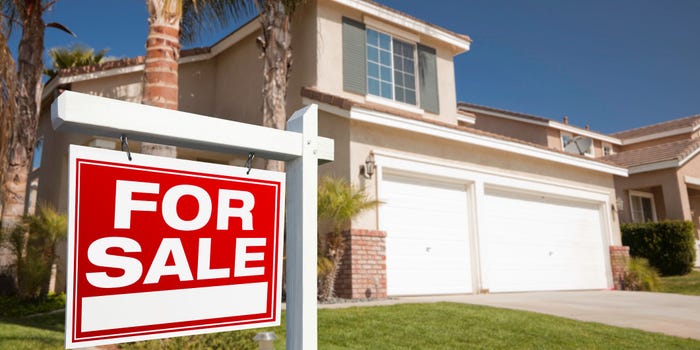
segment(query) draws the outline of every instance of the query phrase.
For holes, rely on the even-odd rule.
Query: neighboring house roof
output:
[[[568,153],[555,149],[509,137],[484,131],[427,118],[420,114],[416,114],[374,103],[357,102],[352,100],[320,91],[312,87],[304,87],[301,92],[302,96],[313,101],[335,108],[337,113],[344,114],[352,119],[379,123],[396,128],[416,131],[417,130],[455,140],[463,141],[468,138],[467,142],[487,147],[534,157],[621,176],[627,176],[626,169],[606,160],[596,159]],[[366,116],[375,112],[377,118]],[[354,111],[358,112],[354,119],[353,115]],[[367,111],[372,113],[363,113]]]
[[[621,145],[621,139],[614,137],[586,129],[559,122],[546,118],[538,116],[502,109],[465,102],[458,102],[458,108],[465,111],[481,113],[503,118],[514,120],[556,129],[578,135],[584,136],[614,144]]]
[[[650,125],[611,134],[613,136],[622,139],[624,144],[629,144],[646,141],[659,138],[694,132],[700,128],[700,114],[699,114]]]
[[[622,152],[604,157],[603,159],[628,168],[630,174],[677,167],[683,165],[700,151],[700,139],[685,139],[679,141],[671,142]]]

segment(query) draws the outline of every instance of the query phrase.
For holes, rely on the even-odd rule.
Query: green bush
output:
[[[46,297],[29,300],[20,299],[18,296],[0,296],[0,318],[20,317],[57,310],[65,308],[66,300],[66,295],[62,293],[60,294],[48,294]]]
[[[41,299],[47,295],[52,266],[56,259],[55,249],[58,242],[66,236],[67,228],[67,220],[65,215],[60,214],[50,207],[41,205],[37,214],[24,216],[21,222],[7,232],[2,239],[15,256],[15,261],[13,274],[16,280],[16,290],[19,297],[28,300]]]
[[[692,271],[696,256],[695,246],[695,228],[692,222],[686,221],[664,221],[635,224],[621,224],[622,244],[630,247],[630,255],[634,257],[642,257],[647,259],[650,265],[657,269],[663,276],[684,275]]]
[[[643,258],[634,257],[630,259],[627,265],[627,270],[623,282],[623,290],[642,291],[655,291],[659,285],[660,279],[657,270],[651,266],[647,260]]]

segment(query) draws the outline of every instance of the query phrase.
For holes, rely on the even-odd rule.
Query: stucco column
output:
[[[687,188],[681,175],[677,175],[674,182],[664,183],[662,189],[665,203],[664,203],[666,210],[666,218],[673,220],[691,220],[690,208]]]

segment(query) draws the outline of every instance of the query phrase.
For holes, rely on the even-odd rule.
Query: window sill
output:
[[[366,102],[374,103],[382,105],[393,108],[398,109],[412,113],[423,115],[425,112],[424,110],[415,106],[406,104],[392,100],[368,94],[365,97]]]

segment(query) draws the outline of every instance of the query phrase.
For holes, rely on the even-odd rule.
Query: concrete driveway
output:
[[[397,303],[452,302],[474,304],[529,311],[553,315],[584,321],[596,322],[620,327],[633,328],[687,338],[700,339],[700,296],[690,296],[662,293],[607,291],[578,291],[576,292],[540,292],[497,294],[412,297],[403,297],[393,300]]]

